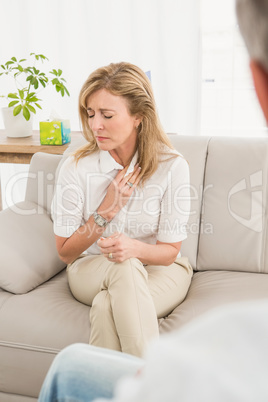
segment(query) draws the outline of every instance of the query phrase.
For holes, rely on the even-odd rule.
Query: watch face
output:
[[[104,219],[106,218],[104,218],[95,212],[94,214],[94,218],[95,222],[96,223],[100,226],[102,227],[106,226],[108,222]]]

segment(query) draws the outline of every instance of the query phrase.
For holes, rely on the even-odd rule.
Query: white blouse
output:
[[[144,183],[143,187],[137,186],[127,204],[114,218],[107,226],[102,236],[107,237],[116,232],[123,233],[132,238],[151,244],[156,244],[157,240],[170,243],[184,240],[187,236],[186,229],[190,208],[190,191],[188,163],[177,151],[167,149],[171,153],[176,153],[178,156],[159,163],[157,171]],[[73,156],[69,156],[62,165],[59,174],[52,203],[52,216],[54,224],[54,234],[63,237],[69,237],[80,227],[85,224],[89,218],[98,208],[106,194],[107,188],[112,180],[123,167],[114,160],[108,151],[101,150],[81,159],[76,163]],[[89,254],[101,254],[96,242],[85,251]],[[126,174],[132,172],[137,160],[137,152],[133,158]]]

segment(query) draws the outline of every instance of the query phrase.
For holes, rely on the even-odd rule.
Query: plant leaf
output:
[[[46,84],[43,80],[39,79],[39,81],[45,89],[46,85]]]
[[[28,104],[27,105],[28,109],[32,112],[36,114],[36,110],[35,109],[32,105]]]
[[[19,90],[19,94],[21,99],[24,99],[24,91],[23,90]]]
[[[8,98],[17,99],[19,99],[18,95],[15,93],[10,93],[6,96],[8,96]]]
[[[30,113],[29,109],[25,106],[23,106],[23,115],[27,121],[30,119]]]
[[[40,100],[38,98],[34,96],[30,97],[29,96],[25,99],[29,102],[35,102]]]
[[[18,106],[14,108],[13,113],[14,116],[16,116],[20,113],[22,109],[22,105],[18,105]]]
[[[18,103],[20,101],[16,100],[18,101],[13,101],[8,104],[8,107],[12,107]]]
[[[70,94],[67,88],[65,88],[67,87],[63,85],[65,91],[68,96],[70,96]]]
[[[39,109],[43,109],[42,108],[39,104],[35,102],[35,104]]]
[[[35,78],[34,84],[34,88],[37,89],[38,89],[39,84],[37,79]]]

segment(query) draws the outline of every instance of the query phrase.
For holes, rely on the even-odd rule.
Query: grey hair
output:
[[[243,37],[251,59],[260,63],[264,69],[268,72],[268,0],[236,0],[236,12],[240,31]]]

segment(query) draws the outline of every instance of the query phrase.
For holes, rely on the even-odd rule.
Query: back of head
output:
[[[268,72],[268,0],[236,0],[236,12],[240,30],[243,37],[251,59],[261,64],[264,69]]]

